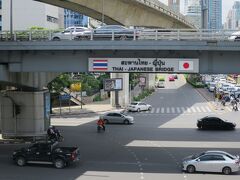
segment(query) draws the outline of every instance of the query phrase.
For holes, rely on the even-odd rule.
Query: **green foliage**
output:
[[[70,74],[66,73],[65,73],[63,74],[62,74],[57,77],[52,81],[48,84],[48,88],[50,92],[60,93],[65,87],[69,87],[71,83]]]
[[[145,90],[137,96],[132,98],[134,99],[132,100],[136,101],[140,101],[146,97],[147,97],[152,94],[155,90],[153,89],[147,89]]]
[[[103,83],[104,79],[109,79],[110,77],[110,73],[103,73],[105,74],[101,74],[97,79],[97,81],[98,79],[100,84],[99,85],[100,89],[103,89]]]
[[[99,93],[98,95],[96,95],[93,99],[94,103],[96,101],[102,101],[102,99]]]
[[[129,83],[132,90],[139,82],[139,78],[141,74],[139,73],[129,73]]]

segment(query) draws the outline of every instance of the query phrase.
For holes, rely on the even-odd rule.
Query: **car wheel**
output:
[[[127,38],[127,36],[123,35],[121,37],[120,35],[120,40],[126,40]]]
[[[60,38],[59,37],[55,37],[54,36],[53,41],[60,41]]]
[[[124,124],[128,125],[129,124],[129,120],[124,120]]]
[[[16,162],[18,166],[24,166],[26,163],[26,159],[23,157],[17,157]]]
[[[230,167],[224,167],[222,171],[223,174],[227,175],[231,174],[232,171]]]
[[[106,119],[104,119],[104,123],[107,124],[110,122]]]
[[[188,173],[194,173],[195,171],[195,167],[192,165],[188,165],[186,170],[187,170]]]
[[[140,112],[140,108],[139,109],[138,107],[137,112]]]
[[[54,162],[54,166],[58,169],[60,169],[64,168],[65,164],[64,160],[60,159],[56,159]]]

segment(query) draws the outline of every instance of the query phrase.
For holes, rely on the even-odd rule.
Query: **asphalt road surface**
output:
[[[129,113],[135,117],[135,124],[131,125],[113,124],[107,125],[105,133],[97,133],[96,128],[96,117],[94,115],[87,117],[72,116],[68,118],[56,118],[52,119],[53,124],[57,125],[62,132],[65,138],[62,146],[78,146],[80,150],[81,156],[80,162],[64,169],[56,169],[52,166],[40,165],[28,165],[24,167],[18,167],[11,161],[11,155],[13,150],[25,145],[0,145],[0,180],[41,180],[45,179],[58,180],[72,180],[76,179],[87,180],[149,180],[201,180],[204,178],[207,180],[236,180],[240,178],[240,172],[228,176],[216,173],[204,173],[188,174],[181,171],[181,163],[183,158],[189,155],[201,152],[205,150],[216,149],[227,151],[233,154],[240,154],[240,125],[238,117],[240,113],[236,112],[222,111],[217,111],[194,89],[185,83],[183,79],[180,78],[174,82],[166,82],[166,87],[163,89],[157,89],[155,93],[144,101],[154,106],[151,112]],[[234,131],[197,131],[196,124],[197,119],[210,114],[222,117],[237,123],[237,129]]]

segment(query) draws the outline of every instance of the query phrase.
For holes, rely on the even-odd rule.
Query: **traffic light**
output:
[[[17,115],[21,113],[21,110],[20,105],[16,105],[15,103],[15,114]]]

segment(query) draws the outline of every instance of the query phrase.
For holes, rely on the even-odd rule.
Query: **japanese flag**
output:
[[[185,61],[179,61],[179,71],[192,71],[193,69],[193,61],[189,61],[187,60]]]

